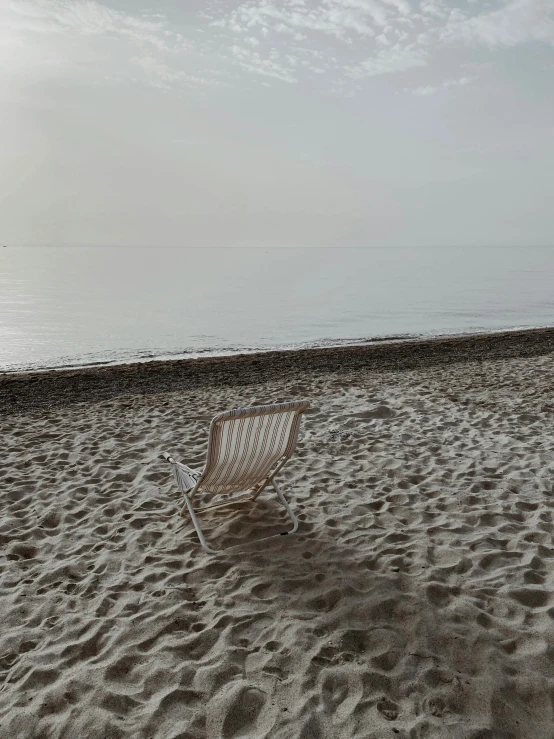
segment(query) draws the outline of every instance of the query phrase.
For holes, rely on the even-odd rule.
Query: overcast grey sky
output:
[[[554,0],[454,0],[160,0],[153,10],[130,0],[0,0],[0,239],[3,243],[219,245],[468,245],[554,244]]]

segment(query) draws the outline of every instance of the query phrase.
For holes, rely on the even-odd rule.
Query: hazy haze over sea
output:
[[[438,248],[427,247],[346,249],[340,248],[262,249],[40,247],[0,249],[0,368],[5,370],[120,361],[169,356],[336,343],[395,335],[427,335],[554,325],[554,247]]]

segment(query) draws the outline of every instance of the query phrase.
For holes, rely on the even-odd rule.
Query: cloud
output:
[[[468,44],[483,45],[494,49],[501,46],[510,47],[533,41],[544,42],[554,45],[554,21],[552,15],[554,8],[551,0],[516,0],[497,10],[468,18],[451,17],[439,35],[442,40],[448,42],[460,41]]]
[[[158,12],[124,12],[94,0],[17,0],[6,0],[0,7],[0,74],[4,79],[27,68],[36,76],[74,74],[99,80],[139,81],[165,90],[182,85],[202,87],[221,84],[225,79],[249,76],[265,83],[319,84],[322,91],[352,91],[367,78],[395,74],[430,65],[444,49],[482,47],[491,50],[531,42],[554,44],[554,21],[551,16],[553,0],[513,0],[493,9],[466,0],[457,7],[443,0],[223,0],[196,15],[188,37],[175,29],[188,26]],[[445,85],[422,84],[411,92],[422,96],[434,94]]]
[[[212,23],[229,29],[237,33],[259,29],[280,34],[294,35],[300,33],[299,41],[305,39],[305,33],[329,36],[350,43],[352,34],[361,37],[373,37],[376,33],[375,27],[386,26],[393,9],[398,13],[406,14],[408,7],[404,0],[390,0],[386,3],[375,0],[324,0],[324,2],[310,5],[292,0],[283,0],[276,2],[269,0],[248,0],[222,19],[213,19]]]
[[[404,92],[408,92],[416,96],[431,96],[443,89],[458,86],[464,86],[470,83],[474,78],[467,76],[456,79],[450,79],[436,86],[426,85],[418,87],[412,89],[404,88]]]
[[[230,33],[235,57],[244,70],[263,75],[271,68],[269,50],[277,48],[283,55],[286,50],[295,57],[332,44],[335,58],[318,65],[318,72],[325,71],[333,84],[344,88],[348,79],[361,79],[383,74],[400,73],[413,68],[427,65],[441,49],[457,44],[495,48],[534,41],[554,42],[554,22],[551,17],[552,0],[515,0],[494,10],[485,9],[477,3],[465,2],[456,7],[444,0],[415,0],[411,4],[403,0],[266,0],[247,0],[238,4],[232,3],[232,8],[218,17],[208,17],[211,25],[221,30],[222,38]],[[256,56],[249,55],[248,65],[236,50],[254,42],[257,38]],[[284,82],[302,81],[302,76],[282,67],[276,72]],[[305,67],[304,72],[316,74],[315,70]],[[432,86],[423,86],[427,95]]]
[[[57,0],[37,0],[33,2],[9,2],[7,8],[10,13],[5,26],[16,30],[40,33],[71,33],[81,35],[102,35],[113,34],[117,37],[130,39],[141,44],[151,45],[161,50],[168,49],[168,38],[171,34],[166,30],[166,21],[156,14],[156,20],[145,17],[129,15],[113,9],[92,0],[82,2]]]
[[[349,75],[356,79],[390,73],[403,71],[412,68],[426,65],[426,54],[425,50],[412,47],[404,47],[398,45],[392,48],[381,50],[357,65],[348,70]]]
[[[142,80],[157,87],[167,87],[176,82],[188,84],[210,84],[208,76],[188,73],[179,66],[179,58],[195,47],[193,43],[171,29],[166,18],[158,14],[138,13],[134,15],[110,8],[93,0],[23,0],[9,3],[0,7],[0,54],[4,53],[10,64],[3,64],[0,74],[4,79],[28,77],[34,79],[42,79],[53,76],[78,76],[81,81],[135,79],[138,71],[143,73]]]
[[[131,62],[144,72],[146,77],[150,79],[152,85],[161,89],[168,90],[177,82],[181,83],[189,87],[198,87],[210,85],[228,86],[224,82],[213,77],[201,76],[188,73],[182,70],[173,68],[161,60],[153,56],[146,55],[132,58]]]
[[[267,77],[271,77],[284,82],[293,83],[297,81],[294,71],[299,61],[293,55],[287,55],[284,57],[275,50],[269,52],[268,56],[264,58],[260,53],[251,48],[246,48],[236,44],[231,47],[230,52],[233,59],[240,67],[248,72]]]
[[[320,2],[305,0],[247,0],[222,17],[209,17],[212,27],[221,29],[222,39],[227,32],[232,40],[230,47],[232,57],[244,70],[261,75],[272,76],[287,82],[300,82],[305,75],[326,75],[328,85],[342,87],[351,80],[407,69],[425,64],[425,50],[416,48],[408,43],[408,33],[403,29],[410,26],[410,7],[406,0],[324,0]],[[322,45],[334,44],[340,44],[333,48],[334,54],[321,54]],[[320,55],[316,63],[309,61],[309,53]],[[282,50],[280,59],[271,56],[275,49]],[[373,51],[370,55],[362,53],[363,45]],[[252,39],[257,39],[255,54],[249,47],[253,45]],[[293,58],[298,62],[290,65],[282,60]]]

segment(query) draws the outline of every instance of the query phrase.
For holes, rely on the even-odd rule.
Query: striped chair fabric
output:
[[[296,446],[301,415],[309,405],[304,402],[290,402],[286,403],[233,410],[220,414],[213,419],[211,426],[207,458],[207,462],[200,480],[199,491],[215,494],[233,494],[254,488],[265,480],[275,467],[290,458]]]
[[[274,479],[275,475],[292,455],[296,446],[302,413],[309,409],[309,403],[304,401],[292,402],[238,409],[222,413],[214,417],[210,427],[206,466],[200,470],[195,470],[175,460],[168,454],[163,454],[164,458],[172,464],[179,489],[185,496],[185,504],[181,515],[190,515],[204,548],[210,552],[215,552],[207,544],[202,533],[192,506],[192,498],[197,492],[207,496],[231,496],[229,502],[253,501],[270,481],[294,523],[293,533],[298,528],[298,523]],[[237,498],[232,496],[246,491],[250,493],[248,498]],[[218,504],[198,509],[196,512],[223,505]]]

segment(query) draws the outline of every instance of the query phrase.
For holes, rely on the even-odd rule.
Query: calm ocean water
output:
[[[419,336],[554,325],[554,248],[501,248],[231,249],[60,247],[13,248],[0,248],[0,369],[7,370],[101,363],[272,348],[288,348],[362,341],[389,336]]]

